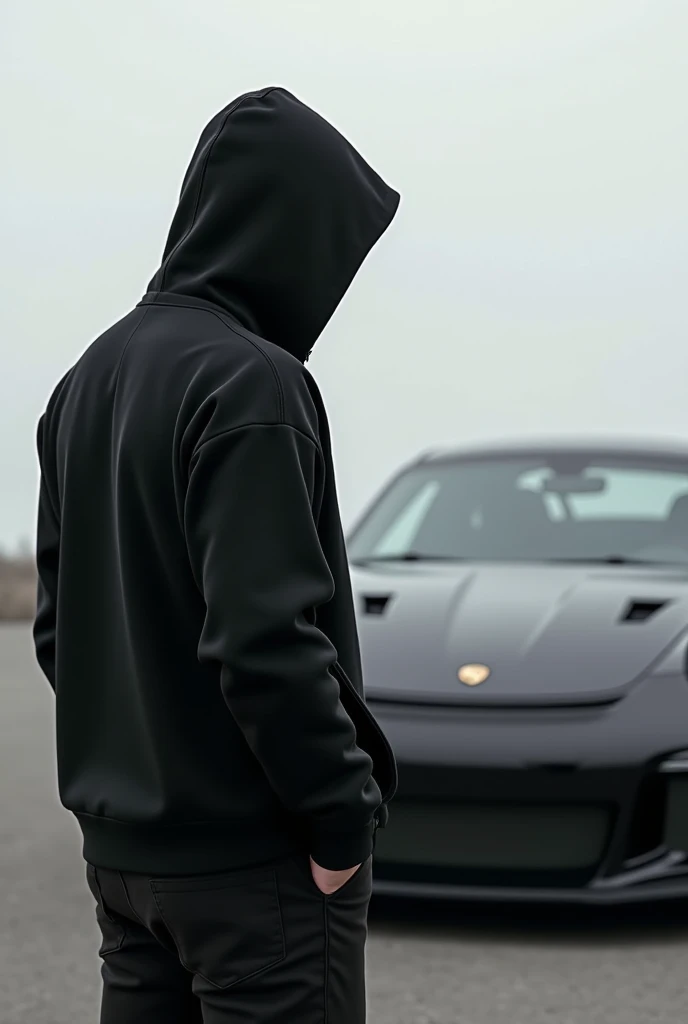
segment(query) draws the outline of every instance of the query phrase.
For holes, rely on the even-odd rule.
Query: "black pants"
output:
[[[97,904],[96,912],[102,935],[101,947],[103,987],[101,1024],[317,1024],[365,1024],[364,952],[371,885],[370,859],[336,894],[326,897],[314,886],[307,857],[297,856],[271,865],[215,875],[157,879],[88,866],[88,882]]]

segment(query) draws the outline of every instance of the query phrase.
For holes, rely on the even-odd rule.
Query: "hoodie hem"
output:
[[[330,832],[321,831],[314,834],[311,844],[310,855],[319,866],[328,870],[345,870],[362,863],[373,853],[376,824],[372,821],[368,826],[353,833]]]
[[[190,875],[219,872],[274,861],[306,850],[307,840],[298,838],[284,830],[252,830],[243,822],[205,822],[157,825],[131,823],[83,813],[75,813],[83,835],[83,856],[86,861],[99,868],[153,875]]]

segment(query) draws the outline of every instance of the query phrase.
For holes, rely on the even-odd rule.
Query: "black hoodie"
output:
[[[34,633],[38,661],[56,692],[59,784],[62,803],[75,813],[84,834],[84,856],[97,866],[159,874],[211,872],[308,849],[324,868],[346,868],[366,858],[397,781],[392,751],[362,699],[361,669],[350,581],[337,501],[326,416],[319,392],[303,363],[364,259],[395,214],[399,198],[335,129],[285,90],[273,88],[243,96],[216,116],[204,130],[188,169],[160,268],[141,303],[93,343],[57,387],[37,429],[41,476],[37,550],[40,592]]]

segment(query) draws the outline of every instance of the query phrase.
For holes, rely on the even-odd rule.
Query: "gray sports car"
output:
[[[400,473],[373,504],[348,538],[358,608],[368,701],[393,745],[399,763],[399,787],[387,827],[377,832],[376,892],[424,896],[617,902],[688,896],[688,447],[625,443],[513,445],[428,455]]]

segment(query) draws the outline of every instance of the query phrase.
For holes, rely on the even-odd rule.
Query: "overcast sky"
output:
[[[423,448],[493,437],[571,432],[682,436],[688,439],[687,259],[688,255],[688,132],[686,128],[688,5],[684,0],[315,0],[263,0],[255,6],[218,0],[120,0],[115,4],[77,0],[26,0],[4,6],[0,76],[5,153],[0,168],[1,195],[0,544],[32,536],[36,482],[34,425],[54,384],[90,341],[138,300],[157,264],[187,161],[205,121],[236,94],[265,85],[284,85],[329,118],[404,197],[398,217],[363,269],[319,343],[311,363],[330,409],[344,518],[348,522],[391,470]]]

